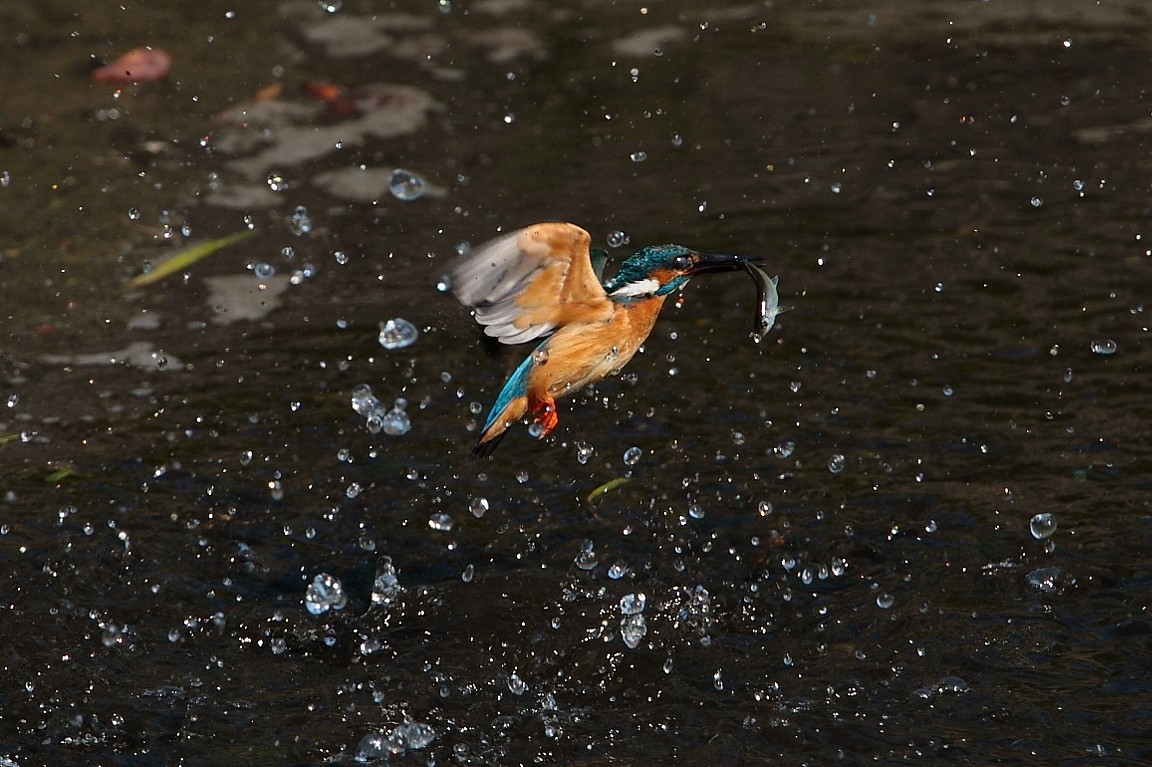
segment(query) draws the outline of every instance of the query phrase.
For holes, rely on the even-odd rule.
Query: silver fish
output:
[[[766,272],[747,260],[744,265],[757,284],[757,299],[758,305],[753,324],[753,337],[757,340],[767,334],[774,325],[776,317],[791,307],[780,307],[777,287],[778,283],[778,276],[769,277]]]

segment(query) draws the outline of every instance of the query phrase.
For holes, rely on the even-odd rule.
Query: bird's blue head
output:
[[[666,296],[686,284],[691,277],[703,272],[730,271],[742,268],[746,259],[741,256],[701,253],[679,245],[669,244],[643,248],[624,262],[615,276],[604,283],[604,287],[612,298],[620,300],[648,298],[656,296]]]

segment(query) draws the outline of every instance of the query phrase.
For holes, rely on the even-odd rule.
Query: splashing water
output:
[[[312,615],[318,616],[330,610],[341,610],[347,605],[347,598],[341,583],[336,577],[326,573],[321,573],[316,576],[305,592],[304,602],[307,609]]]
[[[396,569],[389,556],[381,556],[377,563],[376,574],[373,584],[371,599],[373,604],[387,607],[395,603],[403,593],[404,589],[399,582]]]
[[[386,321],[379,324],[380,329],[378,341],[381,346],[388,350],[395,350],[405,348],[415,343],[419,336],[419,331],[412,323],[402,318],[397,317]]]
[[[621,639],[629,649],[635,649],[640,644],[647,632],[646,620],[642,614],[638,614],[627,615],[621,619],[620,624]]]
[[[405,201],[412,201],[418,199],[425,193],[426,183],[423,178],[409,171],[402,169],[395,169],[390,176],[389,191],[395,198]]]
[[[1044,540],[1050,537],[1056,532],[1058,524],[1055,515],[1048,513],[1038,513],[1031,518],[1029,528],[1033,537],[1038,540]]]

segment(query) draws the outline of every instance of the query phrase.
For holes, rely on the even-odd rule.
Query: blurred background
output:
[[[917,764],[1142,765],[1152,761],[1149,368],[1152,16],[1140,2],[640,2],[493,0],[82,3],[7,1],[0,9],[0,318],[0,634],[0,764]],[[622,375],[561,402],[559,429],[539,443],[518,425],[490,460],[469,457],[479,423],[526,349],[494,349],[438,281],[447,260],[502,232],[547,219],[575,222],[618,262],[645,245],[664,243],[763,256],[789,310],[759,344],[749,338],[757,295],[740,273],[693,281]]]

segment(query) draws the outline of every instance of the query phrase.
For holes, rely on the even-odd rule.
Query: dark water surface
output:
[[[1149,326],[1152,249],[1152,17],[1143,3],[547,3],[536,0],[346,2],[331,14],[315,2],[91,4],[60,1],[0,6],[0,285],[7,338],[0,355],[0,764],[579,764],[793,765],[982,764],[1139,765],[1152,763],[1152,473]],[[716,251],[764,254],[789,311],[760,345],[749,339],[755,293],[740,274],[695,280],[622,376],[561,404],[559,429],[542,444],[517,427],[489,462],[468,457],[478,422],[525,350],[490,350],[463,308],[434,287],[456,245],[550,218],[583,224],[600,244],[620,230],[637,246],[672,241]],[[173,55],[167,82],[121,87],[91,83],[91,67],[144,43]],[[145,288],[125,283],[179,248],[251,228],[254,237]],[[407,399],[408,434],[371,433],[349,403],[365,382],[382,400]],[[306,588],[324,572],[340,582],[348,604],[316,616],[305,608]],[[414,346],[387,351],[376,341],[380,322],[397,316],[423,331]],[[386,189],[395,167],[425,178],[426,194],[405,202]],[[307,81],[343,85],[354,100],[318,101]],[[251,320],[219,296],[223,285],[255,299]]]

